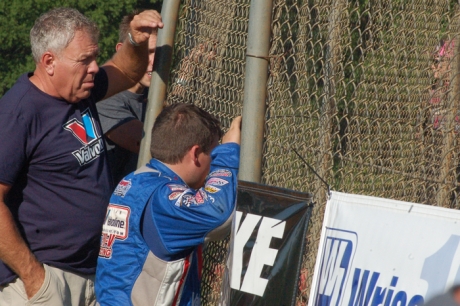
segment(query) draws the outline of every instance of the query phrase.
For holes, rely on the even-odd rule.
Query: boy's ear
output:
[[[195,166],[199,167],[200,166],[200,162],[198,158],[201,153],[203,153],[203,149],[202,151],[199,145],[194,145],[191,150],[193,151],[193,161],[195,162]]]
[[[188,155],[189,159],[197,166],[199,166],[199,161],[198,157],[199,155],[202,151],[199,145],[193,145],[191,149],[188,151],[186,155]]]

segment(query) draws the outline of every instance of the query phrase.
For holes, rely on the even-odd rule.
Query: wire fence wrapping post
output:
[[[167,88],[172,58],[172,53],[180,3],[180,0],[168,0],[163,3],[161,14],[164,25],[164,27],[158,31],[157,45],[155,54],[154,69],[152,76],[151,84],[149,89],[147,110],[146,111],[144,125],[144,137],[142,138],[138,161],[138,168],[148,162],[151,157],[150,151],[151,131],[156,118],[161,111],[166,97]]]
[[[452,187],[456,185],[457,175],[454,171],[450,171],[450,169],[455,168],[455,156],[457,155],[455,141],[457,131],[456,130],[457,123],[454,117],[458,116],[459,78],[459,38],[458,34],[449,40],[449,44],[452,43],[451,57],[448,61],[448,68],[445,74],[444,78],[448,78],[452,88],[447,96],[447,101],[446,106],[449,110],[445,116],[446,135],[443,143],[441,156],[442,158],[439,174],[439,185],[436,197],[436,203],[438,206],[451,207],[452,205],[450,198],[452,196],[452,192],[456,192],[458,188]],[[450,25],[454,33],[458,33],[459,25],[459,15],[457,14]]]
[[[264,133],[264,123],[266,100],[267,92],[266,88],[268,77],[268,60],[270,42],[272,7],[273,5],[272,0],[252,0],[250,6],[247,48],[243,107],[242,130],[241,153],[239,179],[246,181],[256,182],[260,182],[262,173],[262,156]]]

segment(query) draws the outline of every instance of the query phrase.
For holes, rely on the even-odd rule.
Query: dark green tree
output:
[[[38,16],[52,8],[62,6],[75,8],[96,22],[100,29],[101,33],[99,43],[100,51],[99,64],[103,63],[113,55],[118,36],[118,25],[122,17],[131,11],[136,8],[144,8],[161,10],[161,5],[163,0],[108,0],[102,1],[90,0],[3,0],[0,3],[0,69],[1,73],[0,82],[0,98],[11,87],[22,73],[34,70],[35,65],[32,58],[30,49],[29,34],[30,30]]]

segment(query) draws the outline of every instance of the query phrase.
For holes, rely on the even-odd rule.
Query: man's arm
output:
[[[106,137],[119,146],[134,153],[138,154],[140,149],[140,145],[143,133],[143,123],[137,119],[133,119],[105,133]]]
[[[107,71],[109,82],[108,89],[105,98],[132,87],[139,81],[146,72],[149,59],[148,41],[153,28],[162,28],[163,24],[159,12],[152,10],[146,10],[135,16],[130,24],[131,31],[130,32],[133,42],[127,40],[108,62],[101,67]]]
[[[11,186],[1,183],[0,184],[0,231],[2,234],[2,239],[0,239],[0,259],[17,274],[23,282],[27,296],[30,298],[36,294],[42,285],[45,277],[45,271],[42,265],[34,256],[22,238],[16,226],[11,213],[5,202],[5,198]]]
[[[96,105],[99,115],[100,120],[104,133],[107,138],[118,146],[119,146],[134,153],[139,153],[140,144],[143,134],[143,123],[138,119],[141,115],[131,108],[131,99],[128,94],[122,93],[99,102]],[[136,103],[144,103],[142,102],[136,101]]]

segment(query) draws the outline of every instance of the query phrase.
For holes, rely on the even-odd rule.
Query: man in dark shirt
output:
[[[133,86],[144,75],[148,61],[148,41],[152,30],[163,26],[160,15],[155,11],[146,11],[136,16],[130,24],[130,33],[126,43],[100,70],[95,60],[98,54],[98,30],[95,24],[76,10],[69,8],[58,8],[45,13],[37,19],[30,33],[33,56],[36,64],[35,71],[21,76],[16,83],[0,100],[0,190],[0,305],[19,305],[27,303],[31,305],[95,305],[93,283],[102,225],[112,186],[110,181],[101,129],[95,106],[96,102]]]

